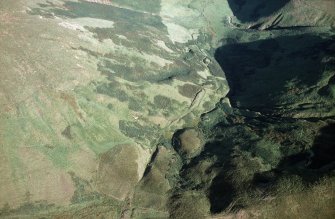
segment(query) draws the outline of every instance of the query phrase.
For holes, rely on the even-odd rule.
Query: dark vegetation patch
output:
[[[169,56],[168,52],[156,46],[154,41],[152,40],[155,35],[156,34],[161,36],[163,31],[164,34],[165,29],[158,28],[158,29],[151,28],[145,27],[140,27],[136,24],[128,23],[125,22],[124,24],[114,25],[114,28],[101,28],[97,27],[93,28],[86,28],[94,33],[94,37],[101,41],[108,39],[110,39],[117,45],[135,49],[141,52],[150,53],[148,54],[157,53],[163,54]],[[167,38],[165,41],[167,45],[171,48],[175,47],[173,44],[169,44],[169,40]]]
[[[142,103],[138,100],[134,98],[129,98],[128,102],[129,100],[128,106],[130,110],[138,111],[139,112],[143,111],[143,105],[142,107],[143,101]]]
[[[154,104],[157,108],[161,109],[165,109],[170,107],[172,103],[172,100],[169,98],[165,96],[160,95],[156,95],[154,98]]]
[[[57,7],[51,3],[47,5],[43,4],[41,8],[36,8],[31,10],[30,13],[34,15],[40,15],[53,14],[57,16],[61,16],[69,18],[74,18],[87,17],[99,19],[110,20],[116,22],[117,26],[118,22],[129,25],[134,28],[151,26],[154,27],[159,27],[163,29],[166,28],[161,21],[161,17],[150,14],[147,14],[128,9],[120,8],[109,5],[99,4],[82,1],[78,2],[69,1],[65,1],[62,7]]]
[[[128,94],[122,89],[124,89],[119,83],[115,82],[111,82],[107,84],[105,83],[98,85],[96,88],[97,93],[107,95],[111,97],[117,98],[119,101],[124,102],[128,101]]]
[[[159,13],[160,11],[160,1],[158,0],[139,0],[135,1],[131,0],[114,0],[112,1],[121,5],[125,5],[129,7],[131,7],[137,10],[141,10],[153,13]]]
[[[74,174],[76,173],[70,172],[69,173],[75,185],[76,189],[72,198],[71,197],[71,201],[73,204],[77,203],[88,202],[92,200],[98,200],[98,199],[102,200],[105,198],[104,195],[100,194],[97,192],[93,192],[89,189],[91,186],[90,182],[79,177]]]
[[[173,112],[181,108],[182,106],[182,104],[178,102],[178,101],[162,95],[156,95],[154,98],[153,104],[151,105],[152,109],[158,109],[158,110],[163,112],[163,115],[168,116],[172,115],[171,114],[171,112]]]
[[[40,7],[33,9],[27,13],[35,15],[39,15],[51,18],[57,17],[76,18],[80,18],[85,17],[108,20],[115,22],[114,28],[101,28],[85,27],[91,31],[98,40],[112,39],[115,44],[133,49],[137,52],[144,52],[149,54],[156,53],[164,54],[168,55],[165,51],[157,47],[152,40],[156,35],[165,37],[164,41],[169,42],[167,36],[165,36],[167,32],[166,27],[162,22],[160,17],[150,13],[143,13],[139,11],[126,9],[112,6],[81,1],[79,2],[66,1],[60,6],[50,3],[40,5]],[[97,67],[99,71],[111,78],[116,75],[130,81],[146,80],[149,81],[157,81],[159,77],[153,69],[159,67],[152,63],[146,65],[146,60],[131,55],[109,54],[100,54],[81,47],[80,49],[101,60]],[[139,9],[145,5],[150,5],[145,10],[152,11],[159,10],[160,4],[156,0],[154,5],[152,1],[147,1],[142,3],[130,1],[124,2],[123,0],[121,5],[128,5]],[[123,40],[122,36],[128,38]],[[108,59],[114,60],[112,62]]]
[[[61,133],[63,136],[71,140],[72,138],[73,140],[73,135],[71,130],[71,126],[70,125],[66,127]]]
[[[156,132],[154,128],[149,126],[143,126],[137,122],[121,120],[119,122],[119,128],[123,134],[124,134],[129,137],[133,138],[142,139],[151,139],[155,137],[155,134]]]
[[[200,89],[199,86],[198,86],[191,84],[185,84],[183,85],[178,87],[178,90],[180,94],[184,96],[189,98],[193,98],[197,93]]]

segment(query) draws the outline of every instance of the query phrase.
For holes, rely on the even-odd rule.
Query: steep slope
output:
[[[214,218],[332,218],[335,214],[333,206],[335,202],[334,181],[335,154],[334,149],[334,85],[333,80],[335,72],[334,63],[335,54],[334,47],[334,14],[331,10],[333,2],[325,1],[228,1],[235,16],[229,23],[231,29],[226,30],[221,46],[214,52],[214,56],[224,71],[230,86],[230,93],[211,112],[204,114],[198,128],[206,140],[201,153],[190,159],[185,159],[180,171],[179,187],[171,197],[170,211],[172,218],[204,218],[210,213],[215,214]],[[172,143],[178,148],[181,143],[178,133]],[[189,211],[191,202],[195,210]],[[312,200],[303,199],[312,196]],[[208,198],[204,203],[203,196]]]
[[[274,29],[310,27],[314,26],[323,27],[334,27],[334,13],[332,12],[335,7],[335,2],[330,0],[307,1],[301,0],[272,0],[268,1],[264,0],[253,0],[249,1],[239,0],[228,0],[230,8],[231,8],[235,16],[238,25],[254,29]]]

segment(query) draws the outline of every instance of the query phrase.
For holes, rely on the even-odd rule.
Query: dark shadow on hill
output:
[[[233,106],[240,108],[246,108],[257,111],[268,113],[274,112],[278,109],[293,105],[298,101],[313,95],[318,95],[318,90],[317,83],[324,79],[323,75],[326,64],[322,61],[326,55],[333,56],[335,52],[332,47],[334,40],[330,38],[326,39],[313,35],[303,34],[301,35],[274,38],[245,43],[233,43],[225,45],[217,49],[215,53],[215,58],[218,62],[225,73],[231,89],[228,95]]]
[[[198,156],[191,160],[189,164],[185,164],[181,172],[181,177],[187,182],[184,186],[185,188],[189,187],[198,189],[202,187],[202,184],[198,185],[194,185],[192,181],[194,176],[188,174],[190,169],[191,171],[199,165],[204,159],[209,158],[216,159],[216,160],[208,171],[208,173],[215,169],[220,169],[220,170],[213,179],[208,190],[208,198],[210,202],[210,209],[211,213],[218,213],[227,208],[233,201],[235,197],[236,189],[226,173],[230,168],[235,168],[229,165],[229,160],[233,151],[232,144],[219,141],[213,141],[215,142],[210,142],[205,145],[205,150]]]
[[[278,172],[287,176],[285,177],[297,176],[301,178],[302,182],[306,185],[312,185],[317,182],[324,177],[329,176],[335,168],[335,123],[330,123],[320,129],[317,135],[314,140],[313,145],[310,149],[294,154],[290,156],[284,157],[275,169]]]
[[[278,11],[287,4],[290,0],[228,0],[229,5],[232,10],[234,15],[242,22],[251,22],[256,21],[260,18],[265,17],[272,15]]]
[[[300,190],[305,186],[309,186],[319,182],[324,177],[328,176],[335,167],[335,126],[332,119],[324,121],[311,121],[288,118],[278,118],[265,116],[253,117],[233,114],[227,116],[225,122],[218,123],[209,130],[211,140],[206,144],[202,153],[183,166],[181,177],[187,182],[184,188],[188,189],[201,190],[203,185],[196,180],[193,183],[194,172],[204,160],[214,161],[206,171],[210,175],[216,171],[215,176],[211,180],[210,186],[206,188],[210,206],[211,213],[219,213],[227,209],[236,210],[247,207],[249,202],[245,202],[239,198],[247,194],[251,200],[256,202],[267,196],[276,195],[275,188],[280,187],[284,179],[293,179],[302,182]]]
[[[208,197],[211,204],[210,208],[210,212],[216,214],[214,213],[219,213],[226,209],[231,205],[234,200],[236,191],[235,190],[234,186],[227,180],[225,175],[223,171],[220,174],[213,179],[209,192]]]
[[[331,124],[321,129],[319,134],[315,140],[314,144],[312,148],[313,156],[309,168],[313,169],[317,169],[331,165],[328,167],[334,169],[335,163],[335,124]]]

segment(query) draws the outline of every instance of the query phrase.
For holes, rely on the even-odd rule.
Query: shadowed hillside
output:
[[[232,10],[234,15],[242,22],[251,22],[256,21],[261,18],[269,16],[272,16],[289,2],[291,0],[228,0],[229,5]]]
[[[325,115],[333,115],[331,107],[334,103],[334,93],[330,92],[335,88],[330,78],[334,77],[334,73],[335,67],[333,59],[335,53],[334,46],[334,38],[324,38],[321,36],[315,36],[307,34],[283,37],[274,38],[254,41],[246,43],[236,43],[224,45],[216,51],[215,56],[225,73],[231,89],[229,95],[232,104],[236,107],[267,113],[281,114],[282,113],[299,114],[299,117],[308,117],[321,112]],[[328,90],[328,93],[320,94],[324,90]]]

